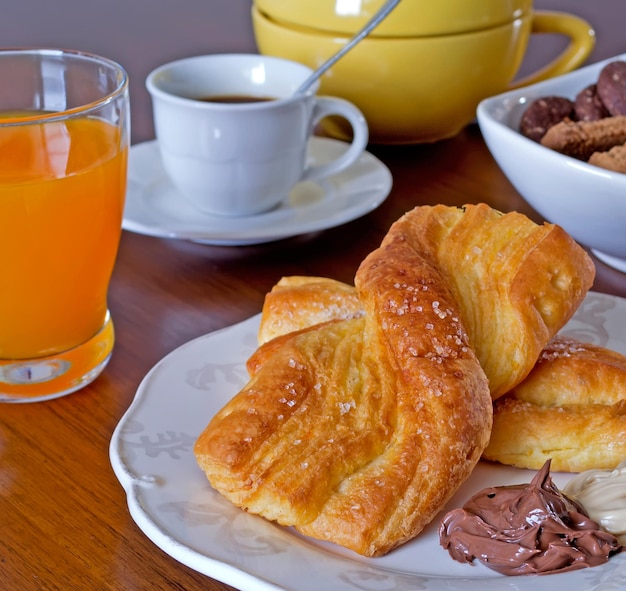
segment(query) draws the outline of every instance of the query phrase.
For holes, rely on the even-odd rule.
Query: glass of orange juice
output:
[[[108,362],[114,345],[114,331],[107,305],[107,290],[118,250],[125,196],[130,128],[127,74],[121,66],[105,58],[77,51],[49,49],[0,49],[0,401],[23,402],[45,400],[74,392],[97,378]]]

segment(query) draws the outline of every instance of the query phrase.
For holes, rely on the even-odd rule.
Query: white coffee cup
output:
[[[232,216],[254,215],[271,209],[288,199],[291,189],[300,181],[322,179],[343,170],[355,162],[365,149],[368,141],[367,123],[359,109],[344,99],[315,96],[319,84],[314,84],[306,94],[296,96],[295,91],[312,72],[308,67],[285,59],[251,54],[216,54],[186,58],[163,65],[148,74],[146,85],[152,99],[155,130],[164,169],[175,188],[201,211],[215,215]],[[345,152],[333,161],[315,166],[307,164],[307,145],[316,125],[330,115],[345,118],[353,127],[353,140]],[[269,97],[261,102],[216,102],[218,97]]]

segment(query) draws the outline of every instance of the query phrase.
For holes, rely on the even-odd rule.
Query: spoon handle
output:
[[[335,54],[314,71],[301,85],[296,91],[296,95],[302,94],[319,78],[346,53],[350,50],[384,20],[389,13],[399,4],[400,0],[387,0],[361,30],[344,46]]]

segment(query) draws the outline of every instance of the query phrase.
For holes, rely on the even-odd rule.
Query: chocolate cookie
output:
[[[610,115],[599,96],[597,92],[597,84],[592,84],[578,93],[575,100],[575,108],[576,118],[581,121],[595,121],[601,119]]]
[[[597,84],[597,88],[598,94],[604,105],[610,114],[614,116],[622,115],[626,115],[626,62],[622,61],[615,61],[606,65],[600,73]]]
[[[539,98],[530,103],[524,113],[520,122],[520,132],[525,136],[535,141],[539,142],[550,127],[566,119],[573,119],[576,117],[575,112],[575,106],[573,102],[565,97],[555,96],[548,96]]]

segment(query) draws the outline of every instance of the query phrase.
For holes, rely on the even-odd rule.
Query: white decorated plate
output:
[[[132,145],[130,150],[128,180],[123,228],[133,232],[157,237],[184,239],[203,243],[221,245],[244,245],[268,242],[327,229],[352,221],[377,208],[389,195],[392,185],[392,176],[387,167],[369,152],[364,152],[357,161],[345,170],[318,182],[305,182],[297,184],[291,192],[288,202],[266,213],[247,217],[230,218],[203,213],[185,201],[170,182],[163,168],[156,140]],[[347,143],[336,140],[314,137],[309,142],[309,161],[314,164],[321,164],[335,158],[347,149]]]
[[[244,591],[419,591],[551,591],[556,588],[571,591],[617,591],[626,588],[626,553],[619,554],[602,566],[546,576],[502,576],[481,565],[458,564],[439,546],[437,534],[438,519],[414,540],[383,557],[368,559],[331,544],[317,542],[240,510],[214,492],[196,464],[192,449],[196,438],[211,418],[248,380],[244,362],[255,349],[259,315],[241,323],[191,341],[166,356],[145,377],[133,402],[114,432],[109,452],[115,473],[126,491],[131,515],[147,536],[160,548],[186,566]],[[591,292],[563,332],[579,339],[605,346],[626,354],[626,299]],[[487,486],[529,482],[534,472],[481,463],[445,510],[462,505],[471,495]],[[569,475],[552,474],[556,484],[563,487]]]

